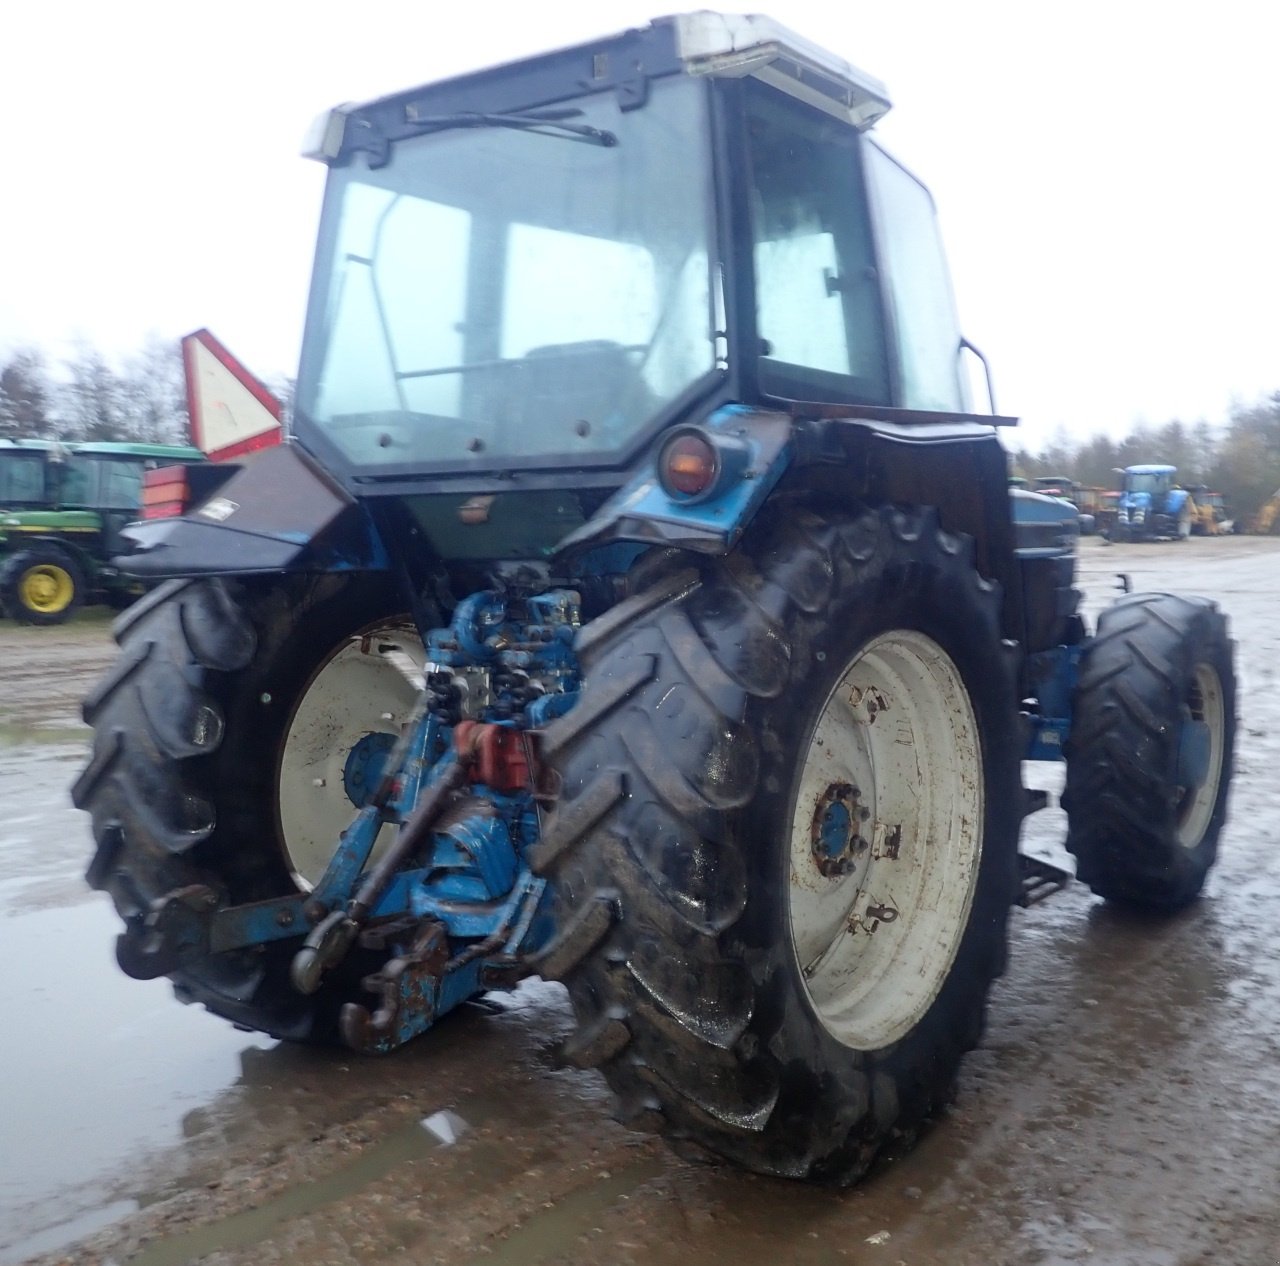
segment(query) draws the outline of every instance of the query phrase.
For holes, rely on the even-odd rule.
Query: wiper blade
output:
[[[618,137],[612,132],[589,125],[569,121],[582,115],[582,110],[574,108],[557,108],[517,113],[458,112],[453,114],[436,116],[415,116],[409,120],[415,132],[421,134],[468,127],[502,127],[607,147],[618,145]]]

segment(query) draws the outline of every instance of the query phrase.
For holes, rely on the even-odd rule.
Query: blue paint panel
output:
[[[828,805],[821,822],[819,834],[822,847],[828,858],[837,858],[844,852],[852,834],[852,820],[847,806],[838,800]]]
[[[353,806],[358,809],[365,807],[369,802],[381,778],[385,764],[396,743],[396,736],[390,733],[378,731],[365,734],[352,749],[345,763],[343,777],[344,789]]]
[[[792,423],[786,415],[734,405],[720,408],[700,426],[702,430],[725,435],[747,451],[740,478],[728,480],[723,491],[704,500],[690,501],[668,495],[661,487],[654,462],[661,447],[587,523],[564,539],[557,548],[558,554],[583,554],[588,547],[600,548],[621,541],[642,541],[650,545],[669,544],[721,554],[732,548],[792,461]]]
[[[1078,677],[1080,659],[1084,649],[1083,645],[1058,647],[1032,656],[1028,664],[1034,679],[1039,712],[1032,717],[1032,728],[1024,760],[1060,761],[1064,758],[1064,745],[1069,735],[1072,719],[1072,700]]]
[[[762,439],[752,434],[751,422],[755,411],[739,406],[728,406],[719,410],[705,422],[704,430],[739,435],[745,440],[750,453],[746,476],[730,484],[719,497],[691,503],[673,498],[662,489],[655,471],[651,466],[623,489],[614,507],[617,514],[693,526],[722,538],[727,546],[733,543],[765,500],[790,463],[792,449],[788,443],[772,453]]]

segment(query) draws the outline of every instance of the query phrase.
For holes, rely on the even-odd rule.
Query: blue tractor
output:
[[[1170,465],[1147,464],[1125,467],[1123,489],[1117,504],[1117,516],[1109,538],[1116,541],[1184,540],[1191,535],[1196,516],[1196,507],[1189,491],[1175,485],[1176,468]]]
[[[1215,858],[1231,774],[1236,691],[1225,616],[1209,601],[1161,594],[1125,595],[1087,632],[1074,586],[1075,509],[1058,499],[1007,489],[998,419],[968,409],[957,326],[930,194],[870,133],[889,103],[877,81],[764,18],[699,13],[330,113],[311,151],[329,167],[291,441],[234,464],[180,516],[136,525],[128,568],[160,586],[118,621],[119,660],[84,703],[95,747],[74,791],[98,841],[88,878],[120,911],[119,964],[134,977],[170,976],[180,998],[277,1037],[385,1052],[426,1031],[457,1005],[535,975],[565,983],[577,1022],[564,1059],[603,1070],[626,1117],[758,1172],[848,1184],[945,1101],[1005,962],[1009,908],[1055,878],[1018,861],[1021,820],[1042,802],[1022,787],[1022,761],[1066,758],[1070,841],[1082,880],[1115,902],[1173,911],[1196,897]]]

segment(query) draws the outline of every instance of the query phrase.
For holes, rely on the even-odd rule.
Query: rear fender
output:
[[[964,414],[930,413],[887,408],[796,404],[790,413],[731,406],[719,409],[702,425],[707,432],[722,431],[748,445],[751,454],[739,478],[715,497],[692,504],[678,502],[663,491],[655,465],[662,446],[588,522],[561,541],[556,553],[575,557],[603,545],[623,541],[669,546],[717,556],[729,553],[772,493],[787,494],[818,502],[836,512],[872,503],[936,506],[943,528],[973,539],[977,571],[1003,586],[1006,636],[1022,642],[1025,638],[1021,577],[1017,564],[1007,485],[1007,460],[993,425],[1013,421]]]
[[[92,581],[98,571],[101,564],[91,551],[65,536],[52,532],[47,534],[31,531],[22,531],[0,536],[0,555],[7,556],[38,546],[45,546],[59,551],[72,560],[87,579]]]
[[[147,520],[131,525],[121,533],[130,550],[112,561],[123,573],[143,579],[259,573],[295,570],[385,570],[389,564],[381,538],[364,508],[298,446],[289,444],[265,449],[248,460],[195,508],[182,517]]]

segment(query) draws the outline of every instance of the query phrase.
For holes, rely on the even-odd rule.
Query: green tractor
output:
[[[63,622],[84,602],[101,601],[122,607],[143,591],[141,582],[120,572],[110,559],[122,549],[122,528],[139,517],[144,472],[168,464],[199,461],[203,456],[196,448],[151,444],[113,443],[65,443],[49,440],[0,441],[0,605],[15,621],[46,626]]]
[[[180,997],[275,1037],[387,1052],[427,1031],[455,1007],[533,976],[564,982],[577,1020],[564,1060],[603,1071],[625,1117],[761,1173],[848,1184],[947,1100],[962,1055],[980,1040],[989,990],[1005,964],[1009,910],[1061,881],[1017,850],[1023,816],[1042,802],[1022,786],[1022,761],[1065,758],[1069,841],[1083,882],[1113,901],[1171,912],[1195,900],[1215,859],[1231,774],[1235,679],[1225,616],[1208,600],[1164,594],[1126,594],[1088,631],[1074,586],[1077,511],[1063,500],[1008,486],[996,418],[969,410],[963,352],[930,194],[869,135],[889,103],[879,82],[765,18],[696,13],[330,113],[311,146],[329,170],[290,441],[232,463],[180,514],[130,527],[129,571],[163,583],[116,621],[121,657],[83,704],[95,746],[73,794],[94,821],[89,883],[109,893],[123,921],[115,955],[131,976],[171,978]]]

